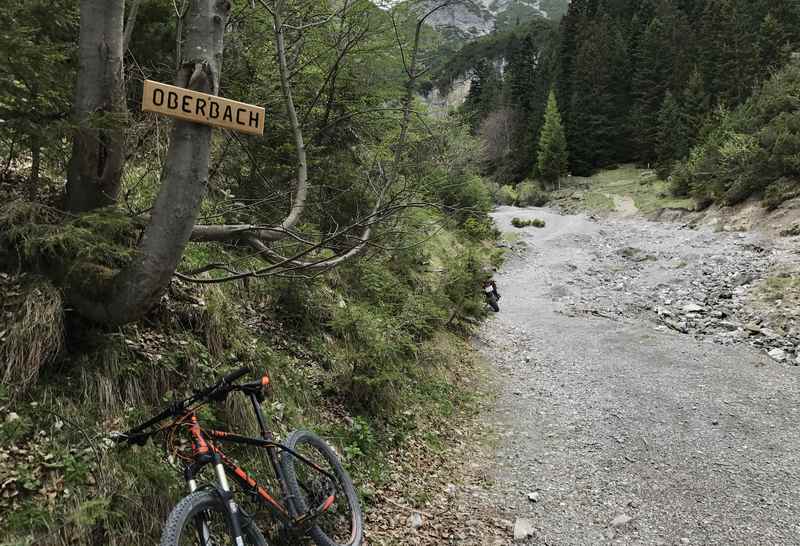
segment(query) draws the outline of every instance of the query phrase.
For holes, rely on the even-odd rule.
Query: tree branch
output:
[[[139,7],[141,0],[132,0],[131,6],[128,18],[125,25],[123,39],[123,52],[127,51],[129,47],[135,25]]]

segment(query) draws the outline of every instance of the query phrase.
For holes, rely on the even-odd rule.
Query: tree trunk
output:
[[[123,55],[129,48],[135,26],[139,7],[141,0],[133,0],[131,5],[127,22],[124,27],[123,48]]]
[[[83,212],[114,203],[119,192],[124,158],[124,117],[126,112],[123,70],[123,44],[124,0],[81,0],[80,12],[79,67],[73,114],[77,128],[73,137],[73,150],[68,169],[67,192],[67,209],[74,212]]]
[[[195,223],[207,188],[212,129],[207,126],[188,122],[176,121],[172,132],[159,193],[133,263],[114,278],[106,299],[102,303],[75,296],[75,303],[82,314],[95,321],[121,324],[141,318],[158,300],[168,286],[180,260]],[[229,0],[191,0],[185,23],[186,39],[182,61],[177,76],[177,81],[184,87],[205,93],[218,94],[222,62],[224,30],[230,9]]]

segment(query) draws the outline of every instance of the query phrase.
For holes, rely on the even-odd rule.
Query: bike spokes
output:
[[[309,511],[316,511],[329,503],[330,495],[334,496],[333,502],[323,511],[317,515],[313,522],[331,539],[338,544],[349,544],[352,540],[355,531],[354,524],[354,516],[343,487],[336,476],[335,470],[325,455],[315,445],[302,443],[294,447],[297,453],[315,465],[328,473],[331,477],[326,476],[310,465],[305,464],[296,459],[294,466],[300,491],[304,497],[305,505]]]
[[[224,514],[218,511],[210,510],[206,510],[197,514],[192,521],[192,526],[195,533],[187,533],[181,540],[178,546],[234,546],[235,542],[230,537],[229,531],[226,519]]]

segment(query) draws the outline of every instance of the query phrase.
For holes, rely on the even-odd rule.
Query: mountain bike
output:
[[[258,510],[264,507],[281,528],[281,539],[295,545],[308,536],[319,546],[358,546],[362,543],[363,521],[361,508],[353,482],[331,447],[314,433],[302,430],[294,431],[283,444],[276,442],[268,429],[261,407],[270,384],[268,374],[258,381],[236,384],[237,380],[250,372],[250,368],[242,368],[223,377],[215,384],[198,390],[190,397],[173,403],[156,416],[126,432],[114,434],[114,440],[128,444],[143,445],[157,434],[163,434],[169,454],[184,462],[183,477],[190,492],[172,510],[163,529],[160,546],[201,545],[268,546],[268,542],[253,517],[234,497],[241,495]],[[260,439],[230,432],[203,428],[198,417],[198,410],[212,402],[221,403],[234,391],[249,398],[261,435]],[[266,457],[279,487],[277,496],[267,485],[249,474],[221,449],[221,444],[236,444],[258,448],[260,455]],[[199,486],[201,471],[210,466],[213,470],[214,481]],[[231,481],[239,487],[235,491],[231,486]]]

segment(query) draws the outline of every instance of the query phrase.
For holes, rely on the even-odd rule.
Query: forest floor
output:
[[[455,500],[474,507],[475,518],[494,529],[480,538],[455,541],[461,544],[510,544],[515,532],[530,544],[798,544],[800,496],[800,438],[796,431],[800,400],[800,317],[798,312],[800,269],[796,237],[777,238],[757,233],[732,233],[624,216],[597,220],[582,214],[564,215],[551,210],[501,207],[493,217],[517,250],[496,279],[502,295],[500,313],[486,323],[475,341],[496,373],[497,401],[482,419],[497,432],[494,444],[473,459],[472,480],[454,491]],[[512,217],[545,219],[545,229],[511,227]]]

